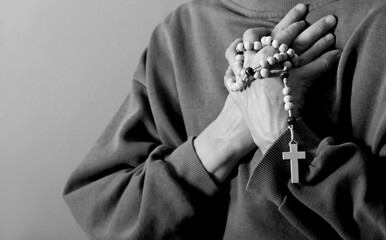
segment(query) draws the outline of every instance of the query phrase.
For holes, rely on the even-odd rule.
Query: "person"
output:
[[[385,72],[386,52],[382,43],[385,31],[385,4],[382,0],[352,1],[344,0],[306,1],[308,8],[296,1],[228,0],[195,0],[178,8],[157,27],[135,73],[131,92],[114,118],[88,155],[71,176],[64,190],[64,197],[76,219],[91,239],[386,239],[384,173],[386,149]],[[229,64],[225,79],[237,79],[235,46],[240,42],[253,42],[272,30],[271,35],[287,43],[300,54],[299,67],[289,70],[288,83],[293,90],[293,111],[297,118],[287,130],[288,111],[283,109],[282,78],[275,76],[255,80],[242,91],[228,91],[222,78]],[[300,152],[305,152],[305,160],[299,160],[299,183],[291,183],[290,161],[282,158],[294,140]],[[269,50],[245,55],[244,64],[251,68],[276,50]],[[306,14],[305,22],[312,24],[308,29],[300,18]],[[340,51],[328,49],[333,42]],[[337,17],[337,22],[331,19],[331,14]],[[280,21],[289,9],[293,10]],[[335,37],[328,33],[333,28]],[[226,48],[226,58],[222,57]]]

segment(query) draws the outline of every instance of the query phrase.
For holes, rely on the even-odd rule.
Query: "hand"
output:
[[[252,138],[251,133],[249,128],[251,123],[247,124],[244,119],[250,119],[244,116],[247,115],[239,109],[244,109],[234,103],[238,99],[233,96],[229,95],[226,101],[222,111],[215,121],[210,124],[194,141],[195,150],[203,165],[217,183],[221,183],[225,181],[229,174],[238,163],[240,159],[256,147],[255,141]],[[293,29],[290,26],[303,19],[307,11],[303,4],[303,9],[299,9],[295,8],[288,13],[273,31],[273,35],[285,38],[285,31]],[[311,42],[310,38],[315,36],[305,29],[302,36],[295,39],[292,44],[298,43],[299,46],[304,46],[303,42]],[[249,31],[251,35],[256,34],[256,39],[268,33],[268,30],[264,28],[258,28],[257,31]],[[227,50],[226,55],[231,64],[235,56],[235,53]],[[303,55],[304,63],[308,62],[308,58],[313,59],[313,54]],[[226,77],[234,77],[232,70],[227,72]],[[282,95],[279,100],[282,101]],[[297,36],[296,32],[294,35]]]
[[[331,47],[334,42],[334,36],[327,32],[335,26],[336,21],[333,16],[328,16],[323,18],[308,28],[304,30],[306,23],[303,21],[294,22],[290,24],[285,24],[279,23],[272,33],[274,38],[294,48],[300,56],[299,61],[300,66],[290,71],[290,77],[288,83],[292,90],[293,102],[296,107],[293,112],[297,117],[304,103],[304,95],[315,79],[331,68],[339,57],[340,51],[337,50],[325,52]],[[250,86],[241,92],[231,92],[230,94],[239,108],[257,146],[265,153],[274,141],[286,130],[288,113],[284,110],[283,93],[282,95],[283,84],[281,79],[277,77],[272,77],[255,81]],[[265,29],[258,28],[256,29],[250,29],[245,32],[242,39],[236,39],[227,50],[226,56],[231,66],[234,66],[235,57],[237,53],[235,50],[236,46],[240,41],[247,42],[253,42],[261,39],[266,33]],[[244,57],[244,68],[249,66],[253,67],[257,66],[260,61],[277,52],[273,47],[267,46],[258,52],[250,51],[245,52]],[[294,7],[287,16],[293,16],[300,11]]]

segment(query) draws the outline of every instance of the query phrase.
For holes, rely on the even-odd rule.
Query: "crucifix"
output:
[[[298,149],[298,144],[294,143],[291,143],[289,144],[290,148],[290,152],[283,152],[282,154],[283,160],[290,160],[291,178],[291,183],[299,183],[299,173],[298,160],[301,159],[305,159],[305,152],[303,151],[299,152]]]

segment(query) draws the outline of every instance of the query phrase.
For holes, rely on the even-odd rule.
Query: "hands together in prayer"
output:
[[[218,118],[201,133],[195,140],[196,151],[205,167],[218,182],[223,182],[241,158],[257,146],[264,154],[279,136],[287,130],[288,107],[284,108],[283,81],[278,74],[261,73],[261,75],[257,74],[257,80],[250,76],[251,81],[239,91],[231,91]],[[284,44],[293,49],[296,54],[296,66],[289,71],[288,86],[291,90],[290,99],[292,115],[299,118],[304,102],[304,97],[308,89],[317,78],[332,68],[340,57],[340,50],[330,50],[334,43],[334,35],[329,32],[336,26],[336,20],[334,16],[326,16],[307,28],[303,19],[308,11],[304,4],[299,4],[290,11],[277,25],[271,33],[265,28],[253,28],[245,31],[242,38],[236,39],[228,48],[225,54],[230,66],[225,76],[225,84],[229,85],[226,81],[232,79],[236,84],[236,78],[240,76],[237,59],[239,44],[249,44],[243,55],[243,71],[249,67],[253,69],[264,67],[262,62],[279,52],[279,44]],[[259,52],[253,49],[252,45],[264,36],[270,36],[269,45],[258,46]],[[282,64],[274,63],[269,67],[279,72],[283,69]],[[241,76],[245,81],[246,77],[244,71]],[[275,38],[277,43],[272,42]]]

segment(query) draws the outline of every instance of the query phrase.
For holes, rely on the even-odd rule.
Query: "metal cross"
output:
[[[298,150],[298,144],[289,143],[290,148],[290,152],[283,152],[282,154],[283,160],[290,160],[291,176],[291,183],[299,183],[299,175],[298,160],[301,159],[305,159],[305,153],[304,151],[300,152]]]

